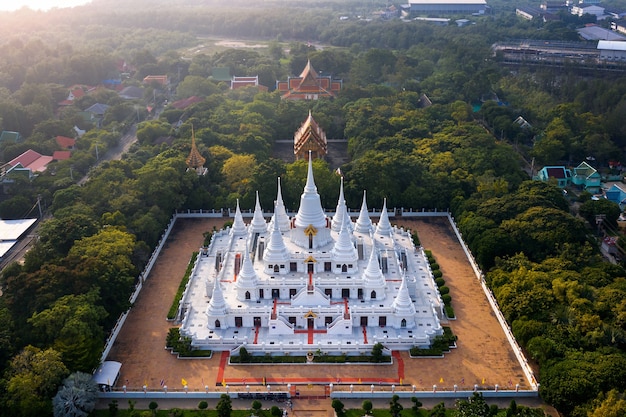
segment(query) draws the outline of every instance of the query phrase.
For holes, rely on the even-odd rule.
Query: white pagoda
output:
[[[335,354],[371,353],[373,345],[380,342],[389,350],[407,350],[415,346],[423,348],[429,347],[436,336],[444,334],[440,322],[444,319],[443,304],[423,250],[415,247],[409,232],[391,225],[384,201],[377,225],[371,222],[365,196],[358,218],[354,223],[345,204],[342,180],[336,212],[330,219],[323,210],[314,180],[311,158],[309,158],[307,179],[297,213],[289,218],[281,196],[280,180],[273,214],[269,222],[265,220],[257,197],[254,214],[249,223],[245,224],[238,203],[232,227],[215,233],[208,248],[202,248],[181,303],[182,335],[190,337],[194,348],[237,352],[243,345],[250,354],[282,354],[304,355],[313,351]]]

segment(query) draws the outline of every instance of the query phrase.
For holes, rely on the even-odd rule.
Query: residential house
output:
[[[19,132],[11,131],[3,131],[0,135],[0,144],[11,143],[19,143],[23,141],[23,138]]]
[[[169,84],[169,80],[167,75],[149,75],[143,78],[143,84],[152,85],[150,84],[156,83],[162,87],[167,87]]]
[[[532,125],[527,121],[520,115],[514,121],[514,123],[518,125],[519,127],[523,129],[527,129],[532,128]]]
[[[570,170],[563,166],[544,166],[539,172],[535,178],[541,181],[545,182],[556,181],[559,188],[564,188],[571,184],[572,174]]]
[[[592,167],[587,163],[583,161],[578,166],[573,169],[572,183],[591,193],[597,193],[600,191],[601,183],[601,175],[596,169]]]
[[[80,113],[86,121],[93,123],[100,127],[106,111],[110,106],[105,104],[99,103],[95,103]]]
[[[66,150],[74,150],[76,142],[75,138],[71,138],[63,136],[56,136],[55,140],[58,146],[63,149]]]
[[[613,184],[609,189],[605,191],[605,195],[606,199],[615,203],[619,205],[623,211],[626,207],[626,186],[618,184]]]
[[[31,149],[29,149],[17,157],[7,163],[5,176],[10,176],[9,173],[18,174],[22,173],[30,179],[36,176],[37,174],[46,170],[48,164],[53,160],[53,156],[48,156],[42,155]]]
[[[581,4],[580,6],[575,6],[571,8],[571,14],[576,15],[581,17],[586,14],[593,15],[597,17],[603,16],[605,12],[605,8],[599,6],[593,5],[585,5]]]
[[[143,98],[145,89],[140,87],[132,86],[127,86],[122,89],[118,94],[120,97],[126,100],[136,100],[141,99]]]

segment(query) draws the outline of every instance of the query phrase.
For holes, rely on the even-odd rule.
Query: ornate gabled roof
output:
[[[354,228],[350,219],[349,215],[345,201],[344,192],[343,177],[341,177],[340,189],[338,201],[336,209],[335,214],[332,219],[331,227],[333,231],[340,231],[342,227],[345,221],[349,231],[352,232]]]
[[[272,229],[274,222],[278,221],[278,227],[281,232],[287,232],[290,228],[290,219],[286,211],[282,196],[281,183],[280,177],[278,177],[278,181],[277,196],[275,203],[275,209],[274,214],[271,218],[269,228]]]
[[[246,234],[246,226],[243,220],[242,214],[241,213],[239,204],[239,200],[237,199],[236,211],[232,227],[230,233],[234,236],[242,236]]]
[[[254,213],[253,218],[250,224],[252,233],[265,233],[267,230],[267,224],[263,215],[262,210],[260,204],[258,190],[256,193],[256,200]]]
[[[243,264],[239,274],[237,278],[236,285],[239,288],[251,289],[256,288],[258,278],[253,266],[252,262],[248,253],[248,246],[246,243],[246,249],[243,255]]]
[[[316,72],[311,63],[310,59],[309,58],[305,67],[300,75],[300,78],[302,78],[304,83],[304,80],[309,79],[317,80],[318,76],[317,72]]]
[[[386,203],[386,199],[385,197],[382,210],[380,218],[376,228],[376,233],[386,236],[389,236],[392,231],[392,227],[390,223],[387,211]]]
[[[402,276],[402,281],[397,295],[392,305],[394,313],[401,315],[414,315],[416,311],[415,312],[415,307],[409,295],[408,288],[406,282],[406,278],[404,274]]]
[[[210,316],[220,316],[226,314],[226,304],[219,281],[219,277],[215,277],[214,286],[211,299],[207,308],[207,314]]]
[[[297,159],[300,152],[304,149],[313,149],[319,157],[327,154],[328,149],[327,139],[325,133],[314,119],[310,110],[307,118],[296,132],[294,136],[294,153]]]
[[[373,225],[369,216],[366,199],[366,191],[364,191],[362,204],[359,216],[356,222],[355,231],[362,233],[369,233],[374,230]]]
[[[280,230],[276,221],[272,225],[271,233],[267,244],[267,247],[263,255],[264,261],[268,263],[283,262],[288,262],[290,255],[288,249],[285,244]]]
[[[373,244],[368,263],[368,264],[363,274],[364,282],[364,286],[367,288],[377,288],[385,286],[385,279],[379,264],[377,253],[375,246]]]
[[[310,225],[318,229],[322,229],[326,227],[326,217],[323,210],[318,192],[315,183],[313,174],[311,153],[309,151],[309,158],[306,184],[300,200],[300,206],[298,212],[295,217],[295,223],[296,227],[301,227],[305,228]]]
[[[206,160],[200,153],[197,148],[195,140],[195,134],[192,126],[192,144],[190,153],[186,160],[187,166],[191,169],[198,170],[203,167]]]
[[[348,229],[347,222],[344,222],[343,226],[340,231],[339,235],[331,252],[332,258],[334,261],[341,262],[356,262],[358,259],[358,253],[353,243],[352,244],[351,234]]]

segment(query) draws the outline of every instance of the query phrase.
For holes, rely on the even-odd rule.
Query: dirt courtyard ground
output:
[[[211,359],[180,360],[164,349],[166,334],[173,324],[165,320],[174,295],[193,252],[198,250],[203,240],[203,233],[222,226],[225,219],[179,219],[127,319],[107,359],[122,362],[121,374],[116,389],[125,384],[129,390],[140,390],[145,383],[150,390],[161,390],[161,381],[171,390],[182,390],[181,380],[186,379],[190,391],[204,391],[206,385],[211,390],[225,390],[224,384],[228,384],[231,390],[242,390],[248,384],[251,391],[264,389],[263,380],[275,390],[285,390],[287,383],[297,384],[301,395],[323,395],[329,383],[333,383],[336,389],[348,390],[351,383],[355,390],[369,390],[371,384],[389,386],[394,383],[397,390],[411,390],[414,384],[418,390],[431,391],[436,384],[438,390],[452,391],[455,383],[459,389],[472,389],[475,384],[484,389],[494,389],[496,383],[502,390],[513,389],[517,383],[522,390],[531,388],[514,354],[453,231],[446,218],[427,218],[415,220],[396,218],[392,222],[417,232],[424,249],[430,249],[438,262],[451,295],[457,319],[448,323],[458,338],[457,347],[440,359],[411,359],[406,352],[395,353],[393,365],[273,365],[269,366],[257,365],[235,366],[227,364],[227,356],[216,352]]]

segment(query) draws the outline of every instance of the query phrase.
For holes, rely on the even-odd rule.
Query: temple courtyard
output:
[[[398,390],[411,390],[414,384],[417,390],[431,391],[436,384],[437,390],[472,389],[476,384],[482,389],[493,389],[497,383],[500,389],[513,389],[518,383],[521,390],[531,388],[495,316],[447,219],[447,217],[414,219],[391,218],[391,222],[417,232],[424,248],[432,251],[439,264],[452,296],[457,320],[451,320],[448,324],[458,337],[457,348],[446,354],[444,358],[410,358],[407,352],[395,352],[392,365],[342,365],[314,364],[292,365],[229,365],[227,352],[216,352],[211,359],[178,359],[164,348],[166,335],[174,324],[166,320],[168,309],[193,252],[199,249],[203,240],[203,232],[221,228],[225,219],[179,219],[127,319],[107,359],[122,362],[122,367],[116,390],[126,385],[128,390],[141,390],[144,384],[151,390],[160,390],[164,384],[171,390],[183,390],[181,380],[187,381],[189,391],[204,391],[207,386],[212,390],[244,390],[247,385],[251,391],[265,390],[264,383],[271,385],[273,390],[286,390],[289,383],[303,396],[325,395],[330,383],[336,389],[370,390],[372,384],[384,386],[395,385]]]

